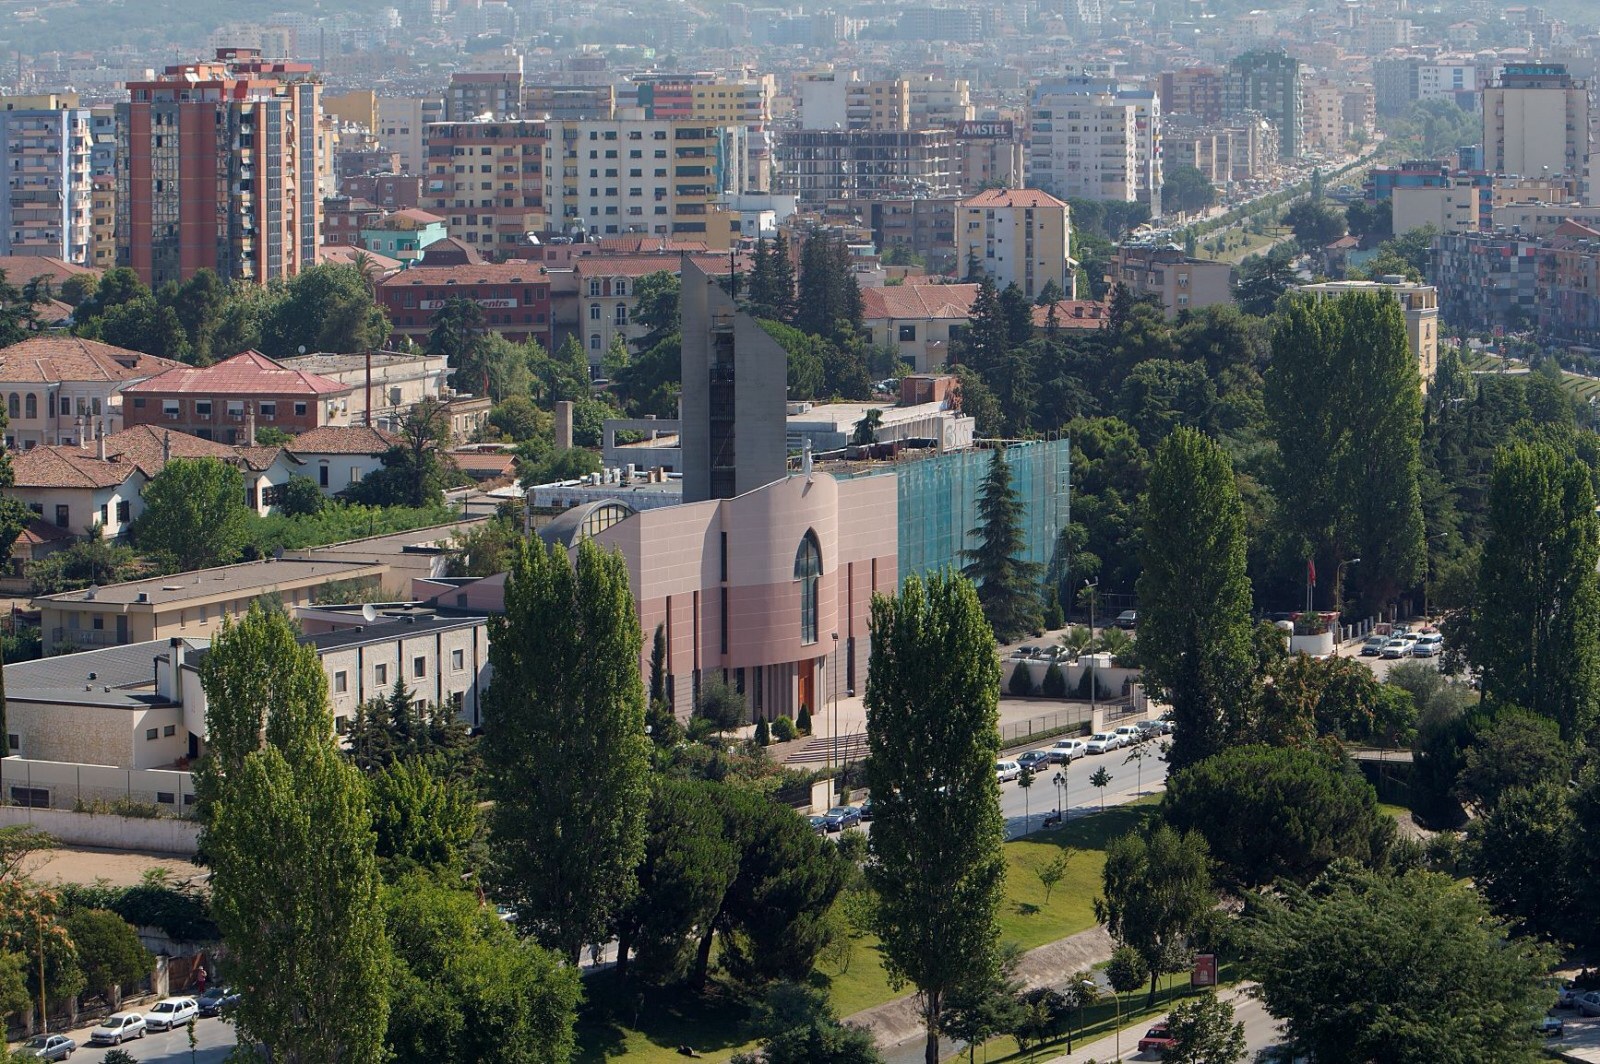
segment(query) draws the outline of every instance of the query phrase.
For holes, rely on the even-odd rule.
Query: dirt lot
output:
[[[124,886],[138,884],[148,869],[167,869],[174,885],[202,876],[206,871],[185,859],[171,856],[84,848],[60,847],[37,855],[28,862],[32,877],[39,882],[73,882],[91,884],[102,879],[111,885]]]

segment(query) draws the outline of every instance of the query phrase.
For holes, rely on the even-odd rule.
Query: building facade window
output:
[[[795,559],[794,576],[800,582],[801,610],[800,626],[802,644],[812,644],[818,642],[818,613],[820,578],[822,574],[822,564],[820,547],[813,531],[808,530],[801,542]]]

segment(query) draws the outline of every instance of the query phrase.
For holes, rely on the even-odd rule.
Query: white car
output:
[[[1137,725],[1124,725],[1115,729],[1114,734],[1122,738],[1122,745],[1131,746],[1143,741],[1145,735]]]
[[[136,1012],[119,1012],[111,1015],[92,1031],[89,1040],[93,1044],[119,1045],[126,1040],[145,1037],[146,1025],[144,1017]]]
[[[165,1031],[186,1025],[190,1020],[198,1017],[198,1005],[194,998],[188,997],[170,997],[157,1002],[145,1016],[146,1029]]]
[[[1086,743],[1080,739],[1063,739],[1055,742],[1050,749],[1052,761],[1068,764],[1072,761],[1083,757],[1086,753]]]
[[[1433,657],[1441,652],[1443,637],[1438,633],[1425,633],[1418,638],[1411,651],[1412,655],[1416,657]]]
[[[1123,744],[1122,739],[1114,733],[1096,733],[1085,743],[1086,753],[1096,755],[1106,753],[1120,748]]]
[[[1384,659],[1398,659],[1409,655],[1412,644],[1403,638],[1392,638],[1384,644],[1379,656]]]
[[[995,766],[997,782],[1002,783],[1010,782],[1019,779],[1021,772],[1021,767],[1016,761],[1008,760],[1001,760],[996,762]]]

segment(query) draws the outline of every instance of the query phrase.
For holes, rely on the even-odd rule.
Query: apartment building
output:
[[[425,130],[429,124],[445,121],[445,105],[443,97],[401,98],[384,96],[377,99],[376,105],[378,124],[374,131],[380,143],[400,156],[400,173],[416,175],[423,173],[425,164]]]
[[[27,255],[51,257],[79,264],[90,264],[93,233],[93,199],[91,114],[81,106],[75,92],[37,96],[0,96],[0,163],[6,178],[6,194],[0,198],[0,255]]]
[[[1589,91],[1587,83],[1570,75],[1564,63],[1507,64],[1498,80],[1483,90],[1483,141],[1486,169],[1496,173],[1535,178],[1560,176],[1584,177],[1592,145]]]
[[[1395,299],[1403,309],[1409,349],[1417,361],[1419,376],[1425,389],[1437,372],[1439,302],[1437,289],[1431,285],[1408,282],[1401,278],[1384,277],[1376,280],[1334,281],[1295,286],[1291,291],[1313,295],[1319,299],[1337,298],[1350,293],[1372,293],[1385,294]]]
[[[1538,326],[1542,336],[1562,342],[1592,346],[1600,345],[1600,226],[1569,221],[1542,242],[1539,259],[1539,297]]]
[[[1153,216],[1161,215],[1162,161],[1162,124],[1159,98],[1154,90],[1118,82],[1081,78],[1038,86],[1028,115],[1032,138],[1029,154],[1029,184],[1064,199],[1076,197],[1148,203]]]
[[[711,276],[725,276],[730,268],[730,258],[724,255],[594,255],[576,259],[573,264],[577,296],[577,328],[592,366],[599,366],[604,353],[615,339],[631,340],[645,333],[634,321],[638,279],[647,275],[664,271],[677,275],[682,272],[682,260],[687,259],[699,270]],[[731,263],[736,269],[749,269],[748,257],[740,256]]]
[[[516,118],[522,113],[523,97],[523,75],[520,69],[511,71],[457,72],[451,75],[445,99],[445,122],[471,122],[485,116],[496,119]]]
[[[905,80],[861,81],[857,72],[834,72],[800,75],[796,84],[802,128],[813,130],[868,130],[884,132],[911,130],[911,85]]]
[[[1224,112],[1226,79],[1223,71],[1215,67],[1196,66],[1161,73],[1158,82],[1158,91],[1163,116],[1182,115],[1197,119],[1206,124],[1220,123]]]
[[[1229,263],[1191,258],[1177,245],[1148,241],[1123,243],[1114,252],[1108,276],[1113,285],[1121,285],[1135,297],[1154,296],[1160,299],[1168,319],[1174,319],[1183,310],[1233,302],[1231,283],[1232,268]]]
[[[86,434],[96,422],[113,434],[123,427],[123,389],[181,366],[178,362],[69,335],[37,336],[0,350],[0,391],[4,396],[8,420],[5,432],[5,448],[12,453],[43,445],[75,445],[86,438]]]
[[[95,269],[103,271],[115,267],[117,263],[116,220],[116,178],[112,175],[97,175],[92,178],[90,244],[89,251],[85,264]]]
[[[955,232],[959,198],[951,196],[941,197],[892,197],[872,201],[868,210],[874,244],[881,252],[902,249],[925,260],[931,272],[954,272],[960,267],[956,252]]]
[[[1532,235],[1498,229],[1493,232],[1465,232],[1441,233],[1437,239],[1434,266],[1429,272],[1436,285],[1441,320],[1456,329],[1476,333],[1521,330],[1538,321],[1541,307],[1539,297],[1540,241]]]
[[[954,140],[949,130],[900,131],[803,129],[781,133],[775,150],[778,172],[773,179],[778,191],[798,196],[802,209],[818,209],[832,202],[856,202],[916,195],[936,197],[954,192]]]
[[[529,83],[524,85],[522,113],[528,117],[559,121],[598,119],[611,119],[616,117],[616,88],[609,83],[596,85],[549,84]]]
[[[634,233],[661,235],[706,234],[708,212],[725,187],[733,128],[692,120],[616,119],[551,122],[545,150],[544,198],[551,230],[600,237]]]
[[[129,82],[129,101],[118,105],[117,264],[133,268],[150,287],[185,280],[202,267],[213,269],[225,280],[242,279],[262,283],[291,276],[316,262],[320,221],[323,141],[319,138],[320,86],[308,64],[263,60],[255,49],[224,49],[213,62],[172,65],[156,80]]]
[[[997,186],[1019,188],[1025,184],[1027,157],[1025,146],[1014,121],[1006,120],[962,120],[949,125],[954,137],[955,169],[955,183],[962,191],[970,193]]]
[[[1330,155],[1341,155],[1346,143],[1370,138],[1375,128],[1375,110],[1370,86],[1352,86],[1339,81],[1324,78],[1311,81],[1303,86],[1304,102],[1303,126],[1307,150]]]
[[[124,388],[124,421],[128,426],[155,425],[228,444],[253,443],[256,427],[272,426],[294,434],[323,426],[348,424],[351,386],[308,372],[292,369],[256,351],[247,351],[207,367],[181,367]]]
[[[549,217],[546,206],[546,151],[550,129],[541,120],[488,120],[433,124],[426,128],[426,167],[423,208],[446,219],[449,233],[490,256],[503,256],[513,248],[527,244],[529,235],[545,231]]]
[[[372,425],[387,429],[397,429],[400,419],[417,403],[426,398],[439,398],[446,393],[449,368],[444,356],[417,352],[378,351],[370,353],[315,353],[280,359],[284,368],[325,378],[350,387],[348,416],[351,426]],[[340,429],[327,429],[329,439],[342,438]],[[303,443],[308,433],[297,438],[297,443]]]
[[[450,299],[459,298],[476,302],[482,310],[488,329],[516,343],[533,339],[553,348],[550,279],[544,266],[532,261],[512,260],[502,264],[478,263],[444,266],[421,265],[394,273],[377,283],[376,298],[388,316],[395,342],[405,339],[424,344],[433,327],[433,317]]]
[[[1229,61],[1226,88],[1226,111],[1229,116],[1251,111],[1264,114],[1278,128],[1280,155],[1286,159],[1298,158],[1305,150],[1304,125],[1304,101],[1298,60],[1284,52],[1270,51],[1249,51]]]
[[[961,202],[957,214],[957,260],[961,264],[976,262],[1002,289],[1014,283],[1031,302],[1051,281],[1068,299],[1074,296],[1075,272],[1071,264],[1069,210],[1066,203],[1039,189],[1001,189],[982,192]]]
[[[948,127],[975,120],[977,116],[971,97],[970,84],[966,79],[937,79],[930,77],[913,78],[909,83],[909,119],[911,128]]]

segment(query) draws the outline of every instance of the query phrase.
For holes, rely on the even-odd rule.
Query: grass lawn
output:
[[[1109,840],[1130,831],[1154,814],[1159,797],[1151,796],[1076,820],[1060,830],[1036,833],[1006,844],[1007,880],[1000,915],[1001,939],[1029,950],[1094,926],[1093,898],[1098,894],[1105,848]],[[579,1050],[574,1059],[581,1064],[595,1064],[621,1055],[647,1063],[681,1060],[676,1046],[686,1043],[715,1062],[751,1047],[745,1006],[714,988],[701,998],[683,990],[649,990],[641,1001],[623,998],[609,972],[585,979],[586,1000],[578,1024]],[[910,993],[910,988],[892,989],[881,965],[878,940],[865,936],[855,940],[844,963],[820,962],[811,979],[826,991],[841,1018]],[[1064,877],[1053,889],[1048,905],[1036,871],[1064,848],[1073,851]]]

